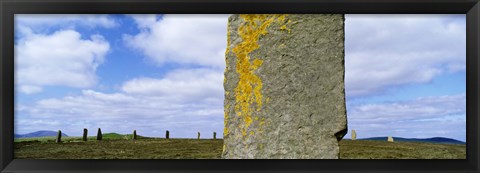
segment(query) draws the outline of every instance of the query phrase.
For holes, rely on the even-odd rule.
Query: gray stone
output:
[[[200,132],[198,132],[197,137],[197,139],[200,139]]]
[[[223,158],[232,159],[242,158],[269,159],[296,158],[329,159],[338,159],[339,151],[338,142],[347,132],[346,112],[344,88],[344,14],[309,14],[301,15],[291,14],[289,15],[233,15],[229,17],[225,77],[224,85],[225,93],[225,118]]]
[[[393,137],[389,136],[388,137],[387,141],[390,142],[394,142],[394,141]]]
[[[101,141],[103,136],[102,135],[101,128],[98,128],[97,135],[97,140],[100,141]]]
[[[85,127],[83,131],[83,136],[82,140],[85,141],[89,140],[88,139],[88,131]]]
[[[61,143],[62,142],[61,137],[62,139],[62,134],[61,130],[59,130],[57,135],[56,142],[57,143]]]
[[[352,130],[351,137],[352,140],[356,140],[357,135],[355,130]]]

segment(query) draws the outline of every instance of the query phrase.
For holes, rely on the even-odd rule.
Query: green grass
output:
[[[131,139],[132,136],[116,134],[105,134],[103,141],[96,141],[94,137],[89,137],[90,140],[86,142],[81,141],[81,137],[65,137],[64,142],[59,144],[54,143],[54,137],[48,138],[36,138],[22,139],[14,143],[15,150],[14,155],[16,159],[118,159],[220,159],[224,140],[220,139],[215,140],[209,139],[178,139],[144,138],[136,140],[126,140],[126,138]],[[466,159],[466,146],[453,144],[440,144],[409,142],[396,142],[392,143],[384,141],[342,140],[340,143],[340,159]]]
[[[340,152],[340,158],[343,159],[466,159],[466,145],[458,144],[439,144],[420,142],[392,142],[380,141],[358,140],[353,141],[351,140],[343,140],[339,142]]]
[[[15,159],[21,159],[33,158],[40,159],[207,159],[220,158],[222,150],[223,140],[215,140],[203,139],[199,140],[187,139],[163,139],[156,138],[152,139],[126,140],[109,140],[81,142],[66,142],[58,144],[51,142],[27,141],[15,143]]]
[[[125,140],[132,139],[134,135],[130,134],[125,135],[116,133],[106,133],[102,135],[102,140]],[[35,141],[37,141],[43,143],[48,143],[55,142],[56,138],[55,136],[49,136],[48,137],[44,137],[24,138],[17,138],[13,141],[16,142]],[[81,137],[70,136],[68,137],[61,137],[62,141],[67,142],[83,142],[83,138]],[[89,135],[88,140],[96,140],[96,136],[90,136]],[[145,137],[137,135],[137,139],[147,139],[147,137]]]

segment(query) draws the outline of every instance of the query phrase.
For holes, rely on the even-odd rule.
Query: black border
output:
[[[0,0],[0,51],[1,55],[0,76],[0,128],[0,172],[174,172],[301,172],[457,172],[468,173],[479,172],[479,127],[480,123],[478,114],[479,82],[480,65],[478,60],[480,48],[480,6],[479,0],[103,0],[99,1],[91,0]],[[29,160],[13,159],[13,145],[14,79],[13,75],[14,35],[14,14],[98,14],[96,13],[112,14],[183,13],[193,14],[202,13],[222,13],[226,14],[241,13],[314,13],[385,14],[466,14],[467,28],[467,86],[466,90],[467,108],[467,160],[461,160]]]

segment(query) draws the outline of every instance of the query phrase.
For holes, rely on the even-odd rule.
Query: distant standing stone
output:
[[[197,139],[200,139],[200,132],[198,132],[197,135]]]
[[[167,129],[166,133],[166,137],[164,138],[169,139],[169,131]]]
[[[355,130],[352,130],[351,138],[352,140],[356,140],[357,135]]]
[[[213,132],[213,139],[216,139],[216,132]]]
[[[387,141],[390,142],[394,142],[394,141],[393,137],[389,136],[388,137]]]
[[[98,128],[97,135],[97,140],[100,140],[98,141],[102,140],[102,136],[103,138],[102,133],[100,128]]]
[[[135,129],[133,132],[133,140],[136,140],[137,138],[137,134]]]
[[[84,127],[83,134],[83,141],[87,141],[88,139],[88,130],[85,128]]]
[[[61,130],[59,130],[57,135],[56,142],[57,143],[61,143],[62,141],[61,142],[62,134]]]
[[[222,157],[228,159],[336,159],[340,156],[338,143],[347,132],[344,76],[345,72],[344,63],[344,23],[345,19],[343,14],[234,14],[228,18],[225,79],[224,84],[225,93],[224,108],[225,113],[224,142]]]

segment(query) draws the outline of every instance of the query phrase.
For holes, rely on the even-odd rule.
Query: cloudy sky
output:
[[[61,130],[70,136],[80,136],[84,128],[94,131],[100,126],[104,132],[131,133],[135,128],[140,135],[151,136],[164,136],[165,130],[169,130],[172,137],[194,138],[199,131],[209,137],[215,131],[222,137],[223,125],[223,72],[225,67],[224,54],[226,46],[226,28],[228,15],[15,15],[15,133],[20,134],[41,130]],[[349,129],[356,129],[359,138],[379,136],[391,136],[424,138],[442,136],[465,141],[466,107],[465,93],[466,81],[466,44],[465,15],[346,15],[346,55],[345,59],[346,77],[347,113]]]

